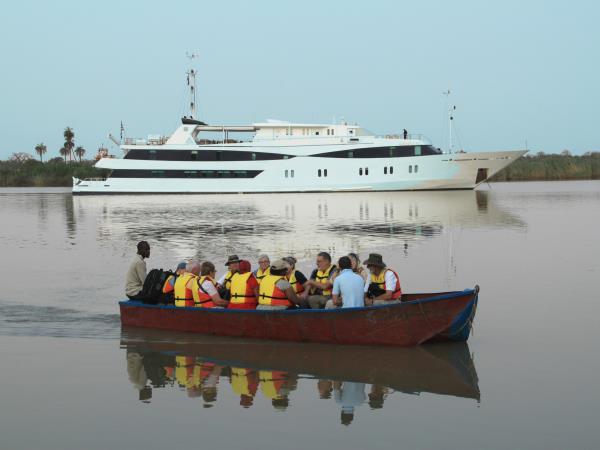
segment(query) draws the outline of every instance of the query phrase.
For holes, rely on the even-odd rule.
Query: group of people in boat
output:
[[[172,295],[176,307],[186,307],[274,310],[296,308],[329,309],[391,304],[400,302],[402,293],[398,273],[385,264],[380,254],[372,253],[362,264],[358,256],[354,253],[343,256],[334,265],[330,254],[324,251],[317,254],[315,268],[308,278],[296,268],[296,258],[289,256],[271,261],[268,255],[259,255],[257,268],[253,270],[250,262],[235,255],[229,256],[224,264],[228,271],[218,279],[215,263],[208,261],[200,262],[196,260],[178,263],[174,273],[165,280],[162,290],[165,295]],[[150,246],[145,240],[137,244],[137,252],[127,272],[126,293],[130,300],[142,300],[142,287],[146,277],[146,260],[150,255]]]

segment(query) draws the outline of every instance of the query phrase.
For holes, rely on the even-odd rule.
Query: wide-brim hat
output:
[[[233,263],[239,263],[240,261],[239,257],[236,255],[230,255],[228,258],[226,264],[225,262],[225,266],[228,266]]]
[[[371,266],[386,267],[386,264],[383,262],[382,255],[375,253],[370,253],[368,259],[363,262],[363,264],[368,266],[371,265]]]

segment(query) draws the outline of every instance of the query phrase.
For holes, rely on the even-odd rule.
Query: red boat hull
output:
[[[216,309],[151,305],[133,301],[120,302],[121,319],[122,325],[200,333],[204,334],[246,338],[335,344],[362,345],[412,346],[423,343],[447,329],[456,317],[477,294],[474,289],[449,293],[388,306],[326,310],[310,310],[304,309],[277,311]]]

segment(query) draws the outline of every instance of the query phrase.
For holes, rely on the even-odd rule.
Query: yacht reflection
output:
[[[400,245],[433,237],[442,233],[446,228],[461,227],[471,228],[502,227],[523,228],[527,226],[520,218],[498,205],[493,195],[486,191],[393,192],[294,194],[259,194],[210,196],[131,196],[73,197],[75,208],[96,209],[99,220],[99,239],[112,239],[123,236],[131,243],[143,239],[159,243],[168,243],[171,260],[191,257],[192,250],[201,246],[204,258],[222,257],[227,251],[243,255],[255,255],[259,253],[286,254],[294,253],[301,259],[314,257],[314,252],[326,249],[343,251],[372,249],[396,243]]]
[[[355,409],[366,403],[372,409],[382,409],[388,397],[396,393],[414,394],[427,393],[480,400],[477,375],[467,343],[457,343],[422,346],[407,349],[318,345],[246,340],[130,328],[122,328],[121,347],[126,350],[127,370],[131,383],[139,392],[141,401],[150,402],[153,388],[178,387],[190,397],[201,399],[204,407],[211,407],[217,400],[219,390],[230,389],[239,400],[239,405],[244,408],[251,408],[259,395],[270,403],[275,410],[284,411],[293,404],[293,394],[299,383],[314,384],[315,399],[333,400],[339,405],[342,424],[348,425],[353,421]]]

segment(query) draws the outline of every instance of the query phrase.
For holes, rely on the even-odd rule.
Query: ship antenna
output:
[[[446,106],[448,115],[449,127],[449,153],[453,153],[453,137],[452,133],[453,123],[454,118],[453,116],[455,109],[456,111],[456,106],[449,106],[449,97],[451,93],[450,89],[441,93],[446,96]]]
[[[186,56],[190,61],[190,68],[187,73],[187,83],[189,87],[190,91],[190,110],[191,118],[194,119],[196,118],[196,88],[195,83],[196,71],[193,69],[192,64],[193,59],[198,58],[198,54],[194,53],[190,53],[186,52]]]

